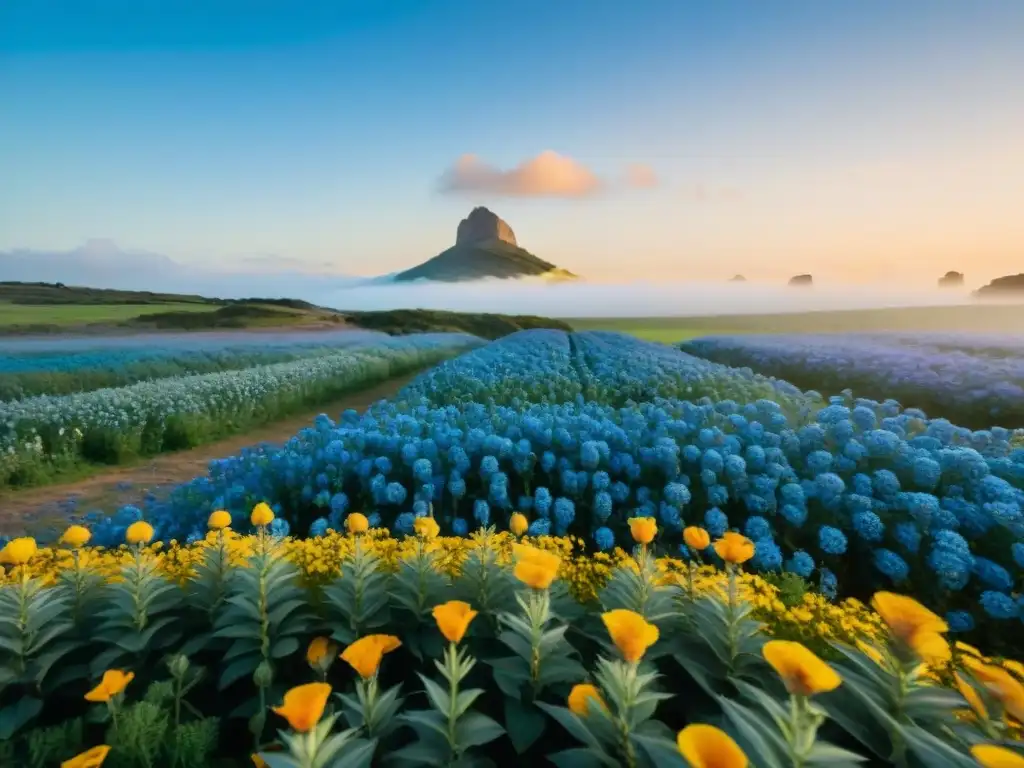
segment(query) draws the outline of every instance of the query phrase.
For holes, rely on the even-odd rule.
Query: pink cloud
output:
[[[603,183],[593,172],[573,159],[548,150],[507,171],[488,164],[473,154],[464,155],[442,176],[441,189],[446,192],[485,192],[506,197],[543,197],[580,198],[590,196],[601,190]]]

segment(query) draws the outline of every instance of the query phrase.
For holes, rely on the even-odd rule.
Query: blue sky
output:
[[[582,275],[610,281],[627,277],[711,278],[736,272],[770,280],[805,271],[862,279],[966,269],[996,274],[1019,270],[1024,248],[1024,98],[1024,3],[935,0],[800,2],[558,0],[498,2],[146,0],[6,0],[0,10],[0,246],[67,250],[94,236],[168,255],[182,262],[247,269],[247,258],[272,255],[349,274],[374,274],[408,267],[451,245],[458,220],[475,204],[486,204],[510,222],[523,246]],[[441,175],[467,153],[500,170],[513,168],[550,149],[603,180],[600,193],[578,197],[506,194],[494,187],[451,195],[439,191]],[[658,184],[638,189],[619,181],[633,164],[650,169]]]

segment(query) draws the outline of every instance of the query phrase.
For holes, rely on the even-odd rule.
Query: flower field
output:
[[[383,337],[371,343],[266,365],[194,375],[166,377],[115,388],[107,388],[67,395],[41,395],[0,403],[0,484],[21,485],[55,475],[84,461],[117,464],[131,457],[190,447],[227,433],[269,421],[315,402],[324,402],[342,394],[433,363],[480,343],[473,337],[456,334],[427,334],[397,338]]]
[[[984,430],[994,424],[1014,428],[1024,427],[1024,345],[1019,336],[926,333],[797,335],[711,336],[682,343],[682,350],[726,365],[750,368],[765,375],[780,377],[804,388],[827,392],[853,391],[856,395],[880,399],[891,398],[935,416],[943,416],[960,425]]]
[[[556,765],[634,766],[1019,765],[1024,683],[1024,455],[1010,430],[993,425],[978,432],[898,403],[802,391],[792,383],[618,334],[524,331],[486,345],[462,337],[411,351],[370,347],[337,353],[348,358],[407,354],[449,357],[364,414],[323,415],[279,449],[261,448],[210,463],[209,473],[143,505],[85,517],[49,549],[22,538],[5,543],[0,614],[0,737],[8,733],[11,764],[47,765],[93,747],[76,765],[204,766],[219,758],[270,766],[517,765],[547,757]],[[338,379],[323,365],[330,355],[282,363],[302,386]],[[453,343],[474,348],[451,358]]]
[[[655,556],[649,547],[659,531],[653,518],[634,519],[635,549],[590,556],[572,538],[525,538],[484,529],[470,537],[442,539],[432,518],[421,518],[414,535],[397,540],[372,529],[362,513],[349,513],[345,533],[304,540],[279,539],[268,531],[275,515],[259,504],[249,516],[255,535],[234,534],[225,511],[210,515],[208,535],[192,545],[150,546],[153,529],[141,521],[128,529],[127,544],[113,550],[91,548],[86,528],[69,527],[57,548],[38,550],[31,539],[13,540],[2,551],[8,566],[0,593],[0,759],[4,765],[48,766],[233,766],[517,765],[546,756],[554,765],[663,766],[782,766],[884,764],[915,766],[1012,766],[1024,711],[1024,667],[1014,660],[986,658],[970,645],[946,642],[947,624],[910,598],[884,591],[873,596],[874,611],[852,600],[834,606],[815,595],[788,593],[743,570],[755,547],[739,533],[712,539],[704,528],[686,529],[695,556],[688,562]],[[702,563],[713,553],[726,566],[720,570]]]
[[[0,340],[0,401],[9,401],[37,395],[61,395],[122,386],[156,379],[232,370],[333,354],[340,350],[389,341],[390,337],[382,333],[347,330],[340,332],[219,334],[177,336],[169,334],[49,340]]]

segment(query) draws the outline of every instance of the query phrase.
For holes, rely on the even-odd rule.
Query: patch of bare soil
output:
[[[303,428],[310,426],[317,415],[325,412],[335,419],[348,408],[363,411],[380,399],[392,397],[417,374],[409,374],[354,393],[316,408],[233,437],[189,450],[156,456],[137,464],[98,471],[96,475],[74,482],[0,493],[0,534],[16,535],[61,522],[70,516],[96,510],[111,512],[126,504],[141,504],[148,493],[158,494],[196,477],[206,475],[209,461],[238,454],[244,448],[267,444],[281,445]]]

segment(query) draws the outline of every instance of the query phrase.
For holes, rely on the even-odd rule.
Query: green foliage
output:
[[[58,764],[64,759],[83,750],[85,747],[82,718],[75,718],[49,727],[33,729],[27,733],[26,739],[28,768],[49,768]],[[13,755],[8,762],[0,760],[0,765],[13,765]],[[14,743],[10,741],[10,746],[13,752]]]

